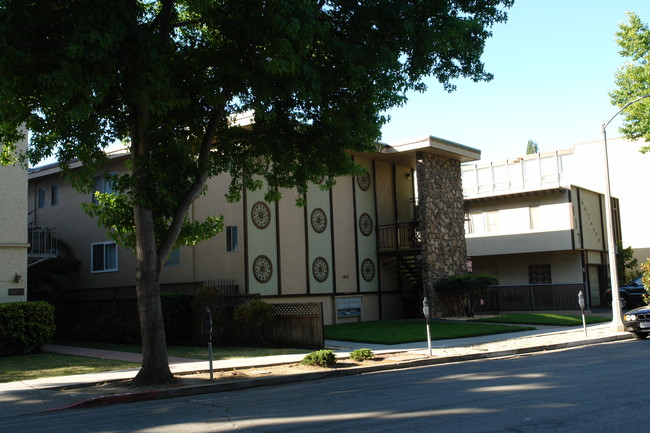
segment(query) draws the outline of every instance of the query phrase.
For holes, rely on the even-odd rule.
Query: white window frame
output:
[[[119,270],[118,261],[118,248],[116,243],[112,241],[107,241],[103,242],[92,243],[91,246],[90,269],[91,273],[96,273],[115,272]],[[103,260],[103,264],[102,269],[95,269],[95,247],[99,246],[99,245],[103,246],[102,251]],[[108,257],[107,253],[114,254],[114,264],[111,263],[111,261],[107,261]]]
[[[238,231],[238,226],[226,226],[226,252],[239,252]]]

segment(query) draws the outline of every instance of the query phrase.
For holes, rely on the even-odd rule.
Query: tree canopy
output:
[[[526,152],[527,155],[531,154],[535,154],[539,152],[539,150],[538,143],[531,139],[529,139],[527,143]]]
[[[31,133],[28,156],[33,163],[54,154],[64,169],[77,158],[84,166],[68,173],[77,187],[89,189],[92,177],[105,160],[104,148],[119,140],[128,145],[131,155],[128,172],[112,178],[116,195],[100,197],[99,204],[87,209],[116,239],[136,252],[136,277],[143,342],[143,368],[138,377],[144,382],[169,380],[169,373],[160,371],[167,358],[161,333],[158,282],[161,263],[175,246],[196,242],[219,233],[222,221],[216,216],[200,222],[187,220],[188,206],[205,190],[208,177],[229,172],[232,182],[228,199],[237,200],[242,188],[266,188],[267,199],[278,199],[278,188],[297,188],[302,194],[310,183],[325,178],[329,187],[337,176],[358,172],[347,151],[374,151],[386,110],[405,103],[407,90],[425,91],[424,77],[432,76],[450,92],[459,76],[486,82],[492,79],[480,59],[493,24],[506,21],[506,10],[514,0],[431,1],[425,0],[294,0],[272,1],[235,0],[0,0],[0,141],[3,145],[2,160],[6,164],[24,124]],[[250,114],[250,123],[237,121]]]
[[[610,93],[611,102],[621,108],[637,98],[650,94],[650,30],[647,24],[643,23],[638,15],[634,13],[627,13],[628,21],[619,25],[619,30],[616,34],[616,41],[620,48],[619,53],[626,61],[618,70],[615,75],[616,89]],[[620,131],[629,139],[650,141],[650,100],[645,99],[629,106],[620,114],[625,118]],[[642,152],[650,152],[650,146],[643,146]]]

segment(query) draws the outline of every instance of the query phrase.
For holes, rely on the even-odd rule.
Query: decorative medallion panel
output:
[[[322,257],[317,257],[312,264],[312,274],[315,279],[319,282],[323,282],[327,280],[329,272],[329,267],[328,263],[326,259]]]
[[[370,187],[370,175],[367,171],[366,173],[357,176],[357,183],[360,189],[364,191],[367,191]]]
[[[365,213],[363,213],[359,218],[359,229],[363,235],[368,236],[372,233],[373,229],[373,221],[369,214]]]
[[[271,219],[271,212],[269,207],[265,202],[259,201],[252,205],[251,212],[251,218],[255,226],[260,229],[264,229],[269,226]]]
[[[361,273],[364,280],[369,282],[373,280],[375,275],[375,267],[374,262],[370,259],[366,259],[362,262],[361,267]]]
[[[312,211],[310,221],[311,219],[311,225],[314,231],[318,233],[321,233],[325,231],[327,227],[327,216],[324,210],[320,208],[316,208]]]
[[[271,261],[266,255],[261,255],[257,256],[253,262],[253,274],[256,280],[261,283],[265,283],[269,281],[273,274],[273,267]]]

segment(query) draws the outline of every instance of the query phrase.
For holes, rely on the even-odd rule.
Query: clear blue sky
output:
[[[626,21],[625,11],[637,12],[643,22],[650,23],[650,0],[515,0],[507,22],[494,26],[492,38],[488,39],[483,58],[487,71],[494,74],[494,80],[485,84],[463,79],[456,82],[458,89],[451,93],[445,92],[435,80],[427,80],[429,90],[423,94],[410,94],[408,104],[388,112],[393,120],[382,128],[382,142],[389,143],[411,138],[432,135],[479,149],[485,161],[515,157],[525,154],[527,140],[534,139],[542,152],[566,148],[577,143],[599,140],[601,124],[609,120],[618,109],[609,102],[608,92],[614,89],[614,73],[622,63],[614,37],[619,24]],[[608,137],[618,137],[619,116],[607,129]]]

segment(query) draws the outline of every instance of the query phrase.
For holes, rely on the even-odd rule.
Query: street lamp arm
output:
[[[603,124],[603,131],[605,130],[608,125],[612,122],[614,118],[629,106],[645,98],[646,98],[650,97],[650,94],[646,94],[634,100],[629,102],[626,104],[609,119],[609,121]]]

